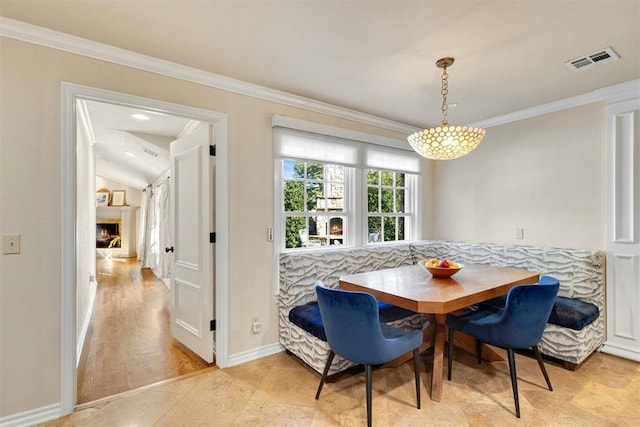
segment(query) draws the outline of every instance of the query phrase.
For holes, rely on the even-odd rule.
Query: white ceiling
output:
[[[600,88],[640,78],[640,1],[636,0],[545,0],[351,1],[232,1],[190,0],[109,1],[91,0],[80,1],[0,0],[0,15],[225,76],[352,109],[413,126],[424,127],[438,124],[441,119],[440,70],[433,65],[439,57],[454,56],[457,62],[449,69],[449,102],[459,104],[449,111],[449,122],[456,124],[468,124],[593,91]],[[571,71],[564,62],[611,46],[622,59],[582,72]]]
[[[86,110],[95,143],[94,147],[96,156],[96,173],[101,176],[136,188],[141,189],[154,182],[169,169],[169,144],[193,127],[192,120],[181,117],[93,101],[80,101]],[[134,114],[144,114],[149,120],[135,119]]]

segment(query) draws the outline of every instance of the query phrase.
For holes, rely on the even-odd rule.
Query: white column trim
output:
[[[640,314],[640,175],[638,171],[640,163],[640,94],[636,94],[636,99],[627,99],[632,92],[626,92],[625,94],[615,93],[612,99],[617,101],[605,106],[607,125],[607,284],[606,288],[607,339],[601,351],[634,360],[640,360],[640,327],[637,321]]]

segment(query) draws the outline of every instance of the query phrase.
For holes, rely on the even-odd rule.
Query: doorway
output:
[[[77,118],[80,133],[76,136],[78,148],[78,177],[86,175],[86,179],[78,179],[77,194],[96,192],[95,222],[92,207],[80,199],[77,204],[78,249],[77,253],[78,277],[85,277],[87,269],[96,282],[96,286],[79,281],[77,285],[77,314],[83,326],[77,344],[79,351],[77,402],[82,404],[194,372],[210,366],[212,345],[205,346],[203,353],[204,361],[174,338],[171,329],[169,303],[172,254],[164,251],[165,247],[173,245],[171,240],[169,198],[170,153],[174,144],[207,125],[196,120],[143,109],[80,99],[77,103]],[[95,250],[91,234],[79,232],[83,228],[91,229],[96,222]],[[89,185],[91,178],[95,178],[95,186]]]
[[[62,243],[62,311],[61,400],[63,413],[71,413],[76,403],[77,365],[79,361],[79,353],[77,343],[78,317],[76,311],[76,289],[79,279],[85,279],[77,274],[78,258],[76,247],[79,232],[76,209],[76,199],[80,203],[87,198],[87,194],[78,194],[76,185],[83,172],[77,165],[76,140],[78,131],[76,117],[76,101],[81,100],[89,100],[144,109],[158,113],[184,117],[210,124],[216,139],[215,195],[218,201],[215,226],[217,235],[215,257],[216,271],[215,308],[217,329],[215,339],[215,349],[217,366],[226,367],[228,358],[228,276],[227,267],[228,239],[227,232],[228,216],[227,207],[224,202],[227,198],[227,118],[225,114],[118,93],[71,84],[62,83],[62,153],[63,188],[62,197],[63,208]]]

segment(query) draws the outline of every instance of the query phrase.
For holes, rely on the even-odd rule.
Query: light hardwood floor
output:
[[[102,258],[97,260],[97,276],[98,284],[96,302],[92,319],[86,338],[78,371],[78,403],[85,403],[204,369],[210,367],[207,363],[179,345],[172,337],[169,328],[168,289],[149,269],[141,269],[135,258],[114,258],[110,260]]]

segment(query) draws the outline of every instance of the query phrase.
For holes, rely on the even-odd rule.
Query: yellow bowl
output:
[[[431,267],[427,265],[428,260],[423,260],[418,263],[423,267],[435,278],[448,278],[452,276],[462,269],[464,265],[458,264],[458,268],[451,268]]]

